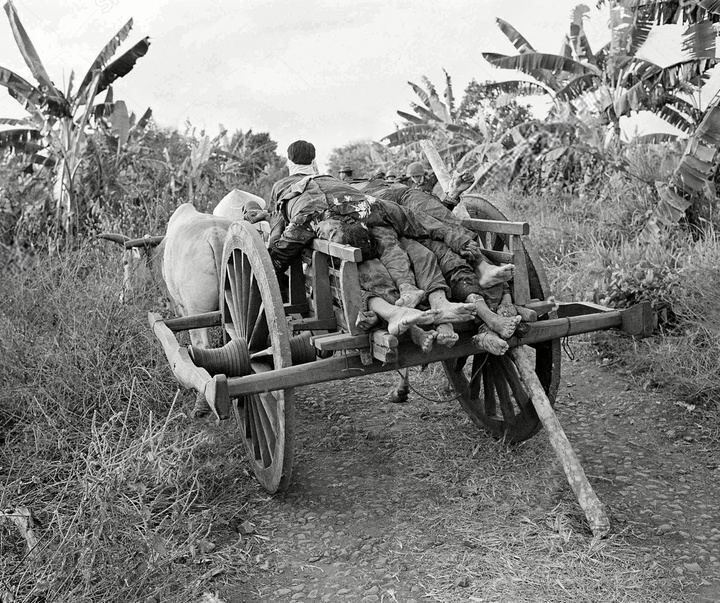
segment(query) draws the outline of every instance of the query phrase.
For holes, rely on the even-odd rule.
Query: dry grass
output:
[[[242,464],[243,453],[232,436],[232,429],[202,430],[188,421],[184,412],[189,396],[180,394],[144,319],[153,297],[138,297],[132,306],[118,304],[120,270],[118,254],[89,247],[66,259],[44,258],[32,272],[0,279],[0,322],[4,336],[0,342],[0,484],[0,508],[10,515],[0,519],[0,598],[4,601],[186,601],[199,599],[211,578],[221,574],[230,580],[250,557],[256,540],[237,531],[247,518],[247,499],[256,486]],[[29,535],[37,537],[37,545],[28,551]]]

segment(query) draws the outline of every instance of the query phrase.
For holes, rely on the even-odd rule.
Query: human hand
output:
[[[449,191],[449,195],[456,198],[460,196],[461,193],[469,189],[472,185],[474,181],[474,175],[468,171],[463,171],[465,172],[457,173],[452,177]]]
[[[475,240],[471,240],[464,245],[459,252],[459,255],[463,258],[467,260],[472,261],[480,257],[483,257],[482,252],[482,248]]]

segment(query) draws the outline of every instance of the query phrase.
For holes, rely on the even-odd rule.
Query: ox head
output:
[[[136,292],[141,291],[152,285],[160,286],[164,294],[166,294],[161,272],[162,262],[162,255],[164,248],[163,237],[147,235],[140,239],[131,239],[125,235],[114,233],[102,233],[97,237],[120,244],[123,249],[123,279],[122,288],[119,298],[121,302],[125,302],[129,296]]]

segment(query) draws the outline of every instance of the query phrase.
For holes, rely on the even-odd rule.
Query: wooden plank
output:
[[[502,264],[504,263],[506,264],[513,263],[515,258],[514,254],[509,252],[497,251],[489,249],[483,249],[482,252],[488,259],[494,262]]]
[[[293,306],[299,306],[302,304],[308,305],[305,284],[305,278],[303,268],[303,262],[298,259],[292,263],[289,269],[289,303]]]
[[[370,348],[370,338],[368,334],[353,335],[346,333],[331,333],[311,337],[311,342],[318,351],[338,351],[353,350],[365,348]]]
[[[313,313],[317,318],[324,319],[334,317],[332,297],[330,283],[328,256],[318,251],[314,251],[309,271],[312,278],[312,285],[313,289],[312,298]]]
[[[509,352],[512,356],[519,371],[520,377],[526,390],[531,394],[531,400],[544,427],[556,455],[560,460],[569,483],[574,492],[579,503],[584,512],[595,537],[600,538],[606,535],[610,529],[610,522],[600,501],[592,488],[578,459],[549,401],[535,372],[534,362],[525,345]]]
[[[334,316],[324,319],[308,318],[304,318],[293,320],[291,324],[293,331],[324,330],[333,330],[337,329],[337,322]]]
[[[215,311],[206,313],[189,316],[171,318],[164,321],[165,326],[172,331],[181,331],[194,329],[215,327],[221,325],[221,311]]]
[[[343,260],[356,262],[358,263],[362,261],[362,253],[360,249],[352,246],[335,243],[329,241],[315,238],[312,242],[312,249]]]
[[[398,338],[385,330],[376,330],[371,332],[371,342],[372,356],[376,359],[383,363],[395,363],[398,359]]]
[[[449,190],[451,182],[451,176],[437,150],[433,143],[428,140],[420,140],[419,142],[422,149],[425,154],[442,189],[445,193]]]
[[[529,302],[531,298],[530,291],[529,278],[525,251],[519,236],[511,234],[509,244],[510,250],[514,255],[512,262],[515,266],[514,276],[512,280],[512,284],[513,302],[518,305],[523,305]]]
[[[462,225],[471,230],[484,233],[489,232],[493,233],[517,235],[528,235],[530,231],[529,223],[525,222],[517,222],[490,220],[483,219],[472,218],[462,220]]]

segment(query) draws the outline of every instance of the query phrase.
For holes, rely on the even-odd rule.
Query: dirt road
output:
[[[256,543],[248,581],[241,585],[217,584],[216,592],[225,603],[265,601],[454,602],[663,602],[720,602],[719,429],[707,416],[656,391],[650,391],[588,353],[582,361],[563,358],[563,380],[557,402],[558,415],[613,523],[613,533],[604,541],[594,541],[543,432],[511,450],[478,431],[443,388],[444,379],[438,366],[413,374],[411,400],[403,405],[386,404],[383,397],[394,377],[390,374],[299,389],[296,465],[292,486],[284,496],[270,497],[259,491],[251,505],[250,520]]]

